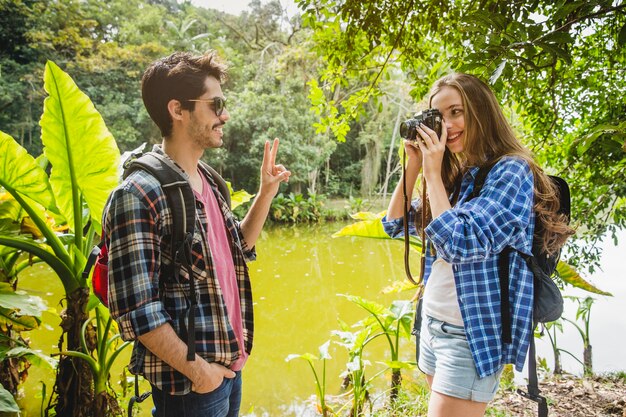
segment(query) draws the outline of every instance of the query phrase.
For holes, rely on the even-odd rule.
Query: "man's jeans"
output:
[[[155,407],[152,411],[153,417],[237,417],[239,413],[242,389],[241,371],[238,371],[233,379],[224,378],[223,382],[220,387],[210,393],[202,394],[191,392],[186,395],[171,395],[163,392],[154,386],[152,386],[152,396]]]

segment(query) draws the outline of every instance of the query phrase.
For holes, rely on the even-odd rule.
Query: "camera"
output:
[[[442,116],[438,109],[433,108],[427,109],[419,113],[415,114],[413,118],[406,120],[400,124],[400,136],[405,139],[415,141],[417,137],[417,133],[416,128],[420,122],[436,132],[439,137],[441,136],[442,122]]]

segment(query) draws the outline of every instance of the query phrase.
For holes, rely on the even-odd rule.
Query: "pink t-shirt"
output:
[[[218,281],[221,289],[229,320],[238,341],[240,356],[231,366],[231,370],[240,371],[243,367],[248,356],[243,348],[244,344],[243,327],[239,290],[230,245],[224,220],[218,201],[204,175],[200,173],[202,180],[202,195],[195,193],[198,198],[203,202],[208,220],[206,234],[207,234],[208,244]]]

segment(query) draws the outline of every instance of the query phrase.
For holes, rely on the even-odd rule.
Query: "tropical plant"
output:
[[[567,353],[571,355],[571,353],[563,349],[558,346],[557,335],[557,331],[562,334],[563,328],[561,319],[556,321],[544,324],[541,331],[536,330],[534,335],[536,338],[540,338],[543,336],[544,330],[548,337],[551,347],[553,355],[554,360],[554,364],[553,373],[556,375],[560,375],[563,373],[561,357],[561,352]]]
[[[585,377],[593,375],[592,348],[590,341],[590,311],[595,299],[588,296],[584,298],[568,296],[567,298],[574,300],[578,303],[578,306],[576,314],[576,321],[574,321],[565,317],[563,319],[575,327],[581,337],[583,344],[583,369]],[[581,326],[575,322],[580,320],[584,323]]]
[[[0,380],[3,389],[0,395],[0,411],[14,412],[15,397],[17,396],[19,385],[27,378],[29,369],[31,365],[56,369],[58,361],[48,356],[30,348],[28,337],[23,336],[23,332],[37,329],[41,322],[41,313],[47,309],[46,303],[40,298],[15,289],[14,284],[6,282],[0,282]],[[0,247],[0,252],[6,252],[7,247]],[[7,262],[2,262],[5,267]]]
[[[323,203],[321,198],[315,194],[310,194],[307,198],[301,194],[290,193],[286,195],[279,193],[272,202],[269,218],[273,221],[287,223],[316,223],[320,221],[322,217],[322,211]]]
[[[392,370],[390,397],[392,403],[397,398],[402,379],[401,372],[403,368],[413,369],[416,364],[405,362],[400,360],[399,352],[400,348],[400,339],[410,339],[412,326],[414,315],[414,307],[412,302],[407,300],[397,300],[393,301],[390,307],[386,308],[379,304],[369,301],[357,296],[347,295],[342,295],[349,300],[365,310],[371,316],[367,319],[363,320],[358,324],[366,328],[370,329],[372,334],[368,338],[364,345],[379,337],[384,337],[388,343],[390,356],[390,360],[384,363]]]
[[[347,393],[352,400],[350,410],[349,417],[357,417],[363,415],[364,406],[369,402],[371,409],[372,405],[370,398],[370,392],[372,380],[378,376],[382,371],[369,378],[366,378],[365,368],[371,363],[363,358],[363,351],[366,345],[373,339],[371,335],[372,330],[369,326],[353,332],[345,322],[339,321],[342,330],[337,330],[330,332],[335,336],[339,338],[337,344],[345,348],[348,353],[348,361],[346,364],[346,370],[340,375],[344,377],[343,389],[348,389]]]
[[[83,360],[89,365],[93,378],[95,399],[92,412],[95,417],[104,417],[108,415],[118,415],[122,413],[118,405],[115,394],[111,394],[112,388],[107,389],[111,367],[117,357],[131,342],[119,343],[120,335],[113,327],[113,320],[108,311],[101,303],[95,306],[95,316],[83,323],[80,337],[81,351],[61,351],[58,355],[78,358]],[[94,327],[91,323],[94,319],[96,323]]]
[[[43,151],[45,169],[12,138],[0,131],[0,186],[11,195],[31,220],[38,232],[36,236],[14,235],[0,229],[0,245],[19,250],[46,263],[61,281],[65,292],[64,297],[66,305],[61,324],[66,350],[79,350],[81,345],[80,338],[82,325],[87,319],[87,304],[89,297],[89,288],[83,269],[95,236],[101,229],[101,218],[106,199],[118,182],[119,151],[103,120],[87,96],[81,92],[72,79],[55,64],[48,60],[44,72],[44,88],[48,94],[41,120]],[[92,404],[84,399],[93,398],[92,378],[87,363],[63,356],[59,363],[55,387],[56,415],[80,417],[91,414]],[[67,227],[64,233],[58,233],[50,219]]]
[[[291,354],[287,356],[286,361],[290,361],[294,359],[303,359],[307,361],[314,375],[316,387],[316,394],[319,401],[319,412],[325,417],[334,414],[331,407],[328,404],[326,400],[326,361],[332,359],[329,353],[330,340],[319,346],[319,355],[317,356],[309,353],[301,354]],[[321,374],[319,376],[313,361],[322,360],[322,367]]]

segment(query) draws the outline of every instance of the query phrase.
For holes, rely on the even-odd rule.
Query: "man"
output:
[[[163,142],[153,150],[165,155],[186,175],[196,197],[196,230],[192,245],[191,268],[193,273],[197,306],[195,310],[195,360],[187,359],[186,319],[191,295],[188,272],[182,267],[176,280],[158,280],[163,260],[171,251],[165,250],[172,225],[172,213],[168,208],[163,189],[155,178],[143,170],[134,171],[113,193],[105,218],[106,243],[109,249],[109,305],[124,340],[136,340],[130,364],[130,372],[144,375],[153,386],[154,416],[238,416],[241,398],[241,371],[252,346],[252,299],[246,262],[255,259],[254,247],[281,182],[287,182],[291,173],[275,162],[279,139],[265,143],[259,192],[244,220],[238,223],[218,190],[212,175],[198,163],[205,149],[222,147],[223,127],[229,119],[221,86],[227,69],[213,52],[198,57],[187,53],[176,53],[152,63],[142,77],[142,97],[148,113],[161,131]]]

